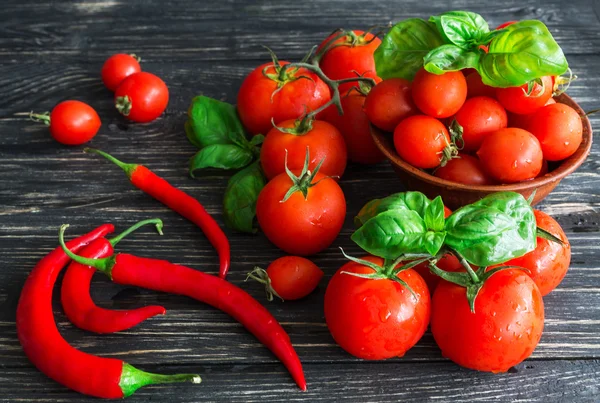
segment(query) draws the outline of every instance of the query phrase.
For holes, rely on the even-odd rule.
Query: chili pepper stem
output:
[[[125,398],[131,395],[142,386],[170,383],[189,382],[196,384],[201,383],[201,377],[197,374],[181,374],[167,375],[150,373],[138,369],[124,362],[120,381],[119,384]]]
[[[112,269],[116,263],[114,255],[107,258],[97,259],[92,259],[83,257],[75,254],[68,249],[65,244],[64,237],[64,233],[69,224],[64,224],[60,227],[59,234],[59,241],[62,248],[65,253],[74,261],[83,265],[92,267],[102,272],[112,279]]]
[[[163,221],[157,218],[149,219],[141,221],[135,224],[115,237],[110,240],[109,241],[113,247],[117,245],[121,240],[133,232],[145,225],[154,224],[159,235],[164,235],[162,230],[163,226]]]
[[[127,175],[131,179],[132,174],[138,166],[138,164],[125,163],[105,152],[98,149],[90,148],[84,148],[84,152],[89,153],[94,153],[102,156],[122,169]]]

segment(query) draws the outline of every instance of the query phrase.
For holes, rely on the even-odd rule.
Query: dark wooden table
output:
[[[44,127],[27,121],[20,113],[47,110],[64,99],[79,99],[94,105],[103,120],[101,131],[91,144],[130,161],[143,162],[177,186],[196,196],[222,224],[221,201],[229,174],[218,172],[193,180],[187,174],[187,160],[196,150],[186,140],[183,129],[187,106],[194,95],[203,94],[233,102],[242,79],[253,68],[269,58],[262,45],[270,45],[282,58],[298,59],[336,27],[363,28],[411,17],[424,17],[453,8],[469,9],[483,14],[493,26],[508,20],[534,18],[545,22],[563,48],[577,77],[568,92],[587,110],[599,107],[600,5],[585,0],[524,2],[520,0],[443,2],[407,1],[203,1],[45,1],[3,0],[0,15],[0,401],[92,402],[46,378],[26,360],[15,334],[15,309],[23,282],[36,262],[56,245],[59,224],[71,223],[70,235],[82,233],[103,222],[115,222],[120,229],[146,217],[161,217],[165,222],[165,236],[159,237],[150,231],[140,231],[119,245],[119,250],[166,259],[212,273],[218,270],[217,256],[199,229],[129,185],[123,173],[100,159],[83,154],[81,148],[63,147],[52,140]],[[589,159],[579,171],[565,179],[540,207],[558,219],[573,244],[572,267],[560,287],[546,298],[545,334],[531,358],[506,373],[496,375],[465,370],[442,358],[429,332],[403,359],[367,363],[349,356],[332,341],[323,318],[323,296],[327,280],[344,261],[337,247],[359,252],[349,239],[353,216],[366,200],[403,190],[387,163],[368,168],[351,165],[341,183],[348,200],[348,219],[336,243],[313,259],[327,273],[318,290],[303,301],[267,304],[288,332],[304,364],[309,386],[307,394],[298,391],[284,367],[244,328],[223,313],[188,299],[117,286],[100,277],[93,283],[93,297],[102,307],[123,308],[159,303],[167,307],[169,313],[123,333],[101,336],[77,329],[66,320],[55,294],[55,316],[62,334],[76,347],[94,354],[124,359],[145,370],[169,372],[200,372],[205,380],[200,386],[188,385],[144,388],[131,398],[130,402],[265,401],[536,401],[555,402],[600,401],[600,218],[599,147],[595,144]],[[104,59],[118,51],[134,52],[144,57],[143,68],[164,78],[170,89],[171,99],[165,115],[151,124],[132,124],[118,115],[98,75]],[[229,232],[234,260],[229,279],[266,304],[260,284],[244,283],[245,274],[255,265],[264,266],[282,254],[261,235],[249,236]],[[600,119],[591,117],[596,128]]]

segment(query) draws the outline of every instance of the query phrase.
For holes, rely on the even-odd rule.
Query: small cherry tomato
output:
[[[385,131],[392,132],[395,128],[402,120],[419,112],[412,99],[410,82],[401,78],[391,78],[383,81],[375,86],[369,93],[364,104],[364,109],[371,123]]]
[[[115,93],[115,104],[120,113],[133,121],[142,123],[149,122],[157,118],[163,113],[167,106],[169,99],[169,92],[167,87],[163,80],[153,74],[145,72],[140,72],[129,76],[119,85]]]
[[[115,54],[107,59],[102,67],[101,74],[102,80],[105,86],[110,90],[114,92],[125,78],[136,73],[141,72],[141,68],[138,57],[134,55],[122,54]]]
[[[432,117],[421,115],[416,115],[404,119],[396,128],[394,132],[394,145],[396,150],[400,157],[413,166],[420,168],[434,168],[439,165],[443,158],[443,151],[450,143],[450,139],[447,128],[438,120]]]
[[[545,159],[551,161],[559,161],[570,157],[579,147],[582,141],[583,126],[581,118],[575,110],[567,105],[558,103],[554,103],[543,107],[534,113],[531,117],[527,126],[529,131],[540,141],[543,154]]]
[[[378,360],[402,356],[417,343],[424,333],[428,325],[430,316],[430,296],[425,282],[412,268],[398,273],[398,278],[404,281],[413,290],[414,295],[404,286],[390,279],[367,279],[344,273],[372,274],[374,269],[355,262],[349,262],[340,268],[330,280],[325,295],[324,307],[326,323],[335,341],[346,351],[356,357],[371,360]],[[382,266],[383,259],[371,256],[362,259]]]
[[[418,265],[413,268],[425,281],[432,296],[441,278],[430,271],[428,262],[425,262]],[[455,272],[463,271],[464,270],[458,259],[454,255],[450,254],[446,254],[436,263],[437,267],[444,271]]]
[[[439,75],[430,73],[423,69],[420,69],[415,76],[412,86],[412,97],[417,107],[425,114],[437,118],[444,118],[452,116],[461,108],[465,101],[467,96],[467,84],[464,76],[461,71],[455,72],[449,72]]]
[[[67,145],[80,145],[85,143],[92,139],[97,133],[101,125],[100,119],[96,111],[89,105],[80,101],[72,100],[68,100],[60,103],[55,106],[51,113],[37,114],[30,113],[31,120],[42,122],[48,126],[52,137],[58,142]]]
[[[266,270],[257,267],[248,275],[247,279],[251,278],[265,284],[268,301],[272,301],[274,295],[283,300],[295,300],[303,298],[312,292],[317,286],[325,273],[311,261],[305,258],[296,256],[284,256],[273,261]]]
[[[542,167],[543,157],[542,150],[539,142],[535,136],[524,130],[517,128],[505,128],[488,134],[485,138],[477,154],[484,170],[492,179],[501,183],[513,183],[535,178],[539,173]]]
[[[542,228],[563,241],[565,245],[538,237],[537,240],[537,247],[532,251],[521,257],[513,259],[502,265],[513,265],[523,267],[529,270],[529,274],[538,287],[543,297],[547,295],[558,286],[565,276],[570,264],[571,256],[571,250],[569,242],[564,232],[559,224],[550,216],[538,210],[534,210],[537,226],[538,228]]]
[[[512,113],[507,111],[508,121],[508,127],[515,127],[530,131],[528,126],[532,119],[534,113],[525,115]],[[556,102],[552,97],[546,102],[545,106],[553,104],[556,104]]]
[[[260,159],[265,176],[270,180],[285,171],[286,151],[288,168],[293,169],[302,169],[308,147],[311,159],[308,169],[312,170],[324,159],[320,172],[327,176],[339,177],[343,175],[347,162],[347,152],[344,138],[338,129],[330,123],[319,120],[312,121],[312,129],[303,134],[294,134],[283,132],[279,128],[291,129],[295,127],[296,120],[282,121],[278,126],[271,129],[266,136],[261,148]]]
[[[496,88],[486,85],[482,81],[481,77],[477,71],[471,73],[466,76],[467,90],[467,98],[471,98],[479,96],[484,96],[492,98],[495,98],[496,94]]]
[[[492,179],[490,179],[483,169],[479,160],[471,155],[465,154],[459,154],[458,158],[454,158],[447,162],[445,166],[439,168],[435,171],[434,176],[454,182],[470,185],[490,185],[494,183]]]
[[[553,90],[552,78],[548,75],[541,78],[543,85],[535,83],[531,94],[527,95],[527,85],[523,85],[519,87],[496,88],[496,97],[505,109],[511,112],[519,114],[529,114],[534,112],[544,106],[552,96]]]
[[[474,152],[478,150],[487,134],[494,131],[507,127],[507,115],[505,109],[494,99],[487,97],[475,97],[467,100],[455,116],[456,121],[462,126],[463,130],[462,138],[464,144],[463,151],[468,152]]]

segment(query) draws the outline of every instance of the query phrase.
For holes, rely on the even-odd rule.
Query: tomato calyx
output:
[[[272,301],[274,296],[278,297],[281,301],[285,301],[275,290],[272,286],[271,280],[267,272],[263,269],[259,267],[255,267],[252,271],[247,274],[245,281],[252,279],[260,283],[265,285],[265,292],[267,296],[267,300],[270,302]]]
[[[272,61],[272,65],[268,65],[263,68],[262,73],[265,77],[277,83],[277,88],[271,95],[271,100],[273,100],[274,96],[288,83],[301,79],[307,79],[313,82],[315,81],[311,77],[304,75],[297,75],[299,68],[287,68],[287,66],[282,66],[276,54],[269,48],[265,46],[265,47],[270,54]],[[274,73],[269,73],[269,69],[273,68]]]
[[[451,139],[451,143],[454,144],[459,151],[464,148],[464,141],[463,136],[464,130],[461,124],[454,118],[449,126],[449,132]]]
[[[451,160],[455,158],[459,158],[459,147],[455,143],[453,138],[449,143],[442,132],[440,132],[439,135],[444,137],[446,144],[445,148],[439,152],[440,156],[440,162],[439,167],[443,167]],[[462,133],[460,136],[460,141],[462,141]]]
[[[45,112],[41,114],[37,114],[32,111],[29,114],[29,119],[35,122],[39,122],[43,123],[47,126],[50,126],[51,123],[50,112]]]
[[[578,79],[577,75],[573,74],[572,70],[569,67],[567,71],[569,77],[559,76],[554,77],[553,92],[552,97],[557,96],[567,91],[570,86],[572,82]]]
[[[127,116],[130,114],[132,107],[132,101],[130,97],[126,95],[125,96],[119,97],[116,98],[115,105],[116,108],[122,115]]]
[[[129,54],[129,56],[136,60],[139,64],[142,60],[142,58],[138,56],[137,55],[132,53],[133,54]]]
[[[295,192],[300,191],[303,195],[306,201],[308,197],[308,189],[317,185],[321,180],[330,178],[328,175],[315,183],[312,183],[322,165],[325,160],[325,157],[321,160],[312,172],[308,169],[310,160],[309,151],[308,146],[307,148],[305,160],[303,168],[299,176],[296,176],[288,167],[287,161],[288,153],[287,148],[285,151],[285,171],[293,183],[293,184],[280,202],[283,203],[287,201]]]

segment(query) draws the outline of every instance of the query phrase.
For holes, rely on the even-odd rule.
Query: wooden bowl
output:
[[[592,142],[592,128],[589,120],[579,105],[564,93],[554,98],[557,102],[565,104],[573,108],[582,117],[583,131],[582,143],[573,155],[566,159],[557,163],[551,171],[544,176],[531,180],[513,184],[484,186],[480,185],[466,185],[438,178],[405,162],[397,153],[394,147],[391,133],[384,132],[371,125],[371,134],[376,145],[390,161],[395,171],[406,189],[419,191],[432,198],[440,195],[447,206],[453,209],[472,203],[492,193],[500,191],[514,191],[522,194],[525,198],[529,198],[534,191],[536,192],[533,200],[533,204],[540,202],[555,188],[562,179],[576,170],[584,161],[590,153]]]

